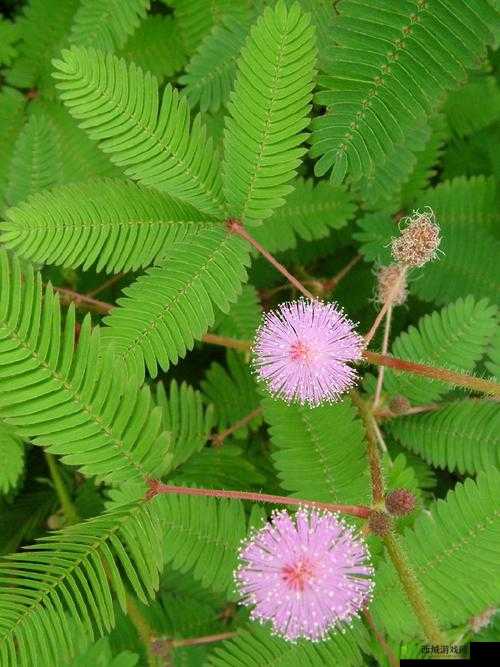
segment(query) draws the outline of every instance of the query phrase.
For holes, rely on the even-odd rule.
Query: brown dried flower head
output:
[[[399,236],[392,241],[392,255],[396,262],[405,267],[412,268],[419,267],[436,258],[438,249],[441,241],[440,232],[440,228],[436,223],[433,211],[429,208],[427,211],[422,213],[417,210],[407,219],[408,223]]]
[[[388,302],[392,305],[396,306],[404,304],[408,296],[407,288],[406,273],[405,269],[397,264],[381,267],[378,271],[377,280],[377,299],[380,304]]]

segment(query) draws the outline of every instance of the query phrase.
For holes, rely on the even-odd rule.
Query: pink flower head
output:
[[[326,401],[337,401],[340,395],[350,389],[357,379],[357,372],[346,364],[360,359],[364,343],[362,337],[355,332],[354,325],[336,304],[301,300],[283,304],[275,311],[268,313],[257,332],[254,347],[254,364],[258,375],[265,383],[272,394],[290,401],[296,400],[314,406]]]
[[[305,638],[315,641],[325,638],[329,630],[340,623],[349,623],[370,600],[373,587],[372,568],[367,565],[368,555],[364,542],[353,534],[353,530],[333,513],[300,508],[293,519],[286,510],[274,512],[269,523],[249,538],[240,550],[241,563],[235,573],[236,584],[243,604],[254,607],[251,613],[252,619],[262,622],[270,621],[275,633],[290,641]]]

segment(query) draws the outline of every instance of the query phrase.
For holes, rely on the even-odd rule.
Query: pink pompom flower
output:
[[[267,314],[257,333],[253,348],[255,368],[258,376],[266,385],[272,394],[288,401],[296,401],[314,406],[327,401],[335,401],[355,384],[358,372],[347,364],[361,359],[364,343],[362,337],[355,332],[354,325],[336,304],[301,299],[297,301],[282,304],[278,309]]]
[[[250,617],[263,623],[270,621],[274,632],[290,642],[303,638],[315,641],[323,640],[333,627],[350,623],[369,602],[373,588],[373,569],[368,565],[369,557],[364,541],[335,514],[314,509],[300,508],[293,519],[286,510],[274,512],[269,523],[248,538],[240,550],[240,564],[235,573],[236,586],[245,606],[253,606]]]

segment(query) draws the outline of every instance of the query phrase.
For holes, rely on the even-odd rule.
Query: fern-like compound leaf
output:
[[[10,166],[16,141],[24,125],[26,101],[23,95],[18,91],[8,87],[4,87],[0,92],[0,154],[2,158],[0,161],[0,211],[3,211],[5,204],[5,192],[8,186],[10,171]]]
[[[417,362],[460,372],[471,372],[482,356],[495,329],[496,308],[484,300],[476,301],[470,296],[421,318],[416,328],[412,326],[398,337],[394,343],[391,352],[394,356]],[[434,381],[418,376],[396,373],[386,368],[385,388],[389,395],[401,394],[414,403],[424,403],[436,400],[451,388],[441,381]]]
[[[293,189],[290,185],[305,149],[300,147],[306,136],[302,131],[307,127],[314,76],[316,53],[314,34],[309,15],[302,13],[298,3],[289,8],[280,0],[273,9],[267,8],[252,29],[238,60],[238,72],[229,107],[230,116],[227,121],[224,137],[224,190],[232,215],[246,222],[256,223],[272,214],[273,210],[284,203],[284,197]]]
[[[187,99],[169,85],[164,89],[161,105],[156,77],[144,72],[133,63],[129,64],[113,55],[95,50],[74,47],[63,51],[63,60],[54,61],[61,99],[91,138],[99,142],[99,146],[115,164],[126,167],[125,173],[142,184],[155,187],[195,206],[204,212],[220,214],[223,209],[221,197],[221,183],[217,156],[199,116],[191,123]]]
[[[114,627],[115,615],[111,594],[114,592],[123,610],[126,606],[125,582],[144,603],[154,595],[159,583],[159,571],[164,560],[161,527],[154,504],[141,503],[130,505],[42,538],[29,550],[13,554],[0,561],[0,580],[2,584],[0,595],[0,662],[3,667],[33,667],[39,665],[59,665],[61,660],[74,654],[79,647],[78,636],[70,630],[76,623],[81,632],[91,637],[107,633]]]
[[[166,371],[171,363],[177,363],[214,322],[214,305],[224,312],[228,311],[231,302],[235,301],[246,278],[245,267],[249,262],[246,244],[220,227],[201,232],[189,240],[176,243],[174,252],[162,259],[162,265],[151,268],[130,287],[124,290],[126,297],[118,300],[119,306],[104,320],[108,326],[104,333],[110,347],[127,365],[132,377],[143,379],[145,366],[152,377],[157,376],[158,366]]]
[[[168,4],[175,6],[175,17],[176,27],[179,32],[186,51],[189,55],[193,54],[203,40],[215,26],[220,25],[226,18],[244,20],[248,13],[248,9],[253,0],[210,0],[210,3],[205,0],[169,0]]]
[[[215,329],[221,335],[244,340],[252,339],[262,318],[262,312],[257,291],[252,285],[245,285],[241,294],[232,306],[227,314],[221,316],[219,320],[216,324]]]
[[[237,58],[248,34],[249,26],[247,22],[243,22],[229,17],[223,24],[214,26],[212,32],[204,39],[196,53],[186,67],[186,72],[178,81],[185,86],[184,92],[192,109],[199,105],[200,110],[215,113],[228,101],[236,73],[237,67]]]
[[[0,470],[0,494],[6,494],[14,487],[22,473],[24,466],[24,445],[22,440],[13,429],[0,420],[0,455],[2,463]]]
[[[74,267],[83,266],[84,270],[96,263],[96,271],[118,272],[135,270],[149,265],[172,243],[183,239],[210,225],[211,218],[188,204],[176,200],[166,194],[147,189],[127,181],[107,179],[96,179],[79,184],[64,186],[35,195],[19,206],[6,210],[6,221],[0,224],[3,243],[31,261]]]
[[[172,443],[172,459],[171,468],[175,469],[186,461],[195,453],[201,450],[206,443],[211,429],[213,417],[213,410],[211,406],[205,409],[201,393],[184,383],[180,385],[174,379],[169,387],[168,395],[163,383],[158,383],[156,389],[156,400],[162,411],[163,421],[163,427],[170,435]]]
[[[500,595],[500,582],[490,574],[498,563],[498,554],[500,547],[500,525],[498,520],[500,496],[500,472],[491,468],[485,473],[481,473],[475,481],[468,479],[447,494],[446,500],[438,500],[430,507],[430,511],[419,515],[412,530],[407,529],[401,541],[407,559],[441,628],[465,624],[467,620],[490,607],[495,607]],[[421,636],[421,629],[402,589],[393,565],[388,560],[378,568],[375,589],[375,597],[370,609],[377,625],[398,641]]]
[[[260,667],[264,665],[273,665],[273,667],[312,667],[318,665],[341,665],[347,667],[360,667],[366,663],[363,648],[367,653],[368,639],[367,631],[358,619],[345,633],[338,632],[334,633],[323,641],[315,643],[305,640],[294,642],[289,642],[271,635],[268,629],[262,628],[255,624],[248,628],[238,632],[238,636],[231,640],[220,644],[214,651],[208,664],[213,667]]]
[[[323,175],[332,168],[331,177],[336,184],[342,182],[348,173],[353,180],[372,174],[375,166],[384,162],[393,148],[403,141],[405,134],[417,122],[435,109],[447,91],[456,87],[465,80],[467,68],[476,66],[487,45],[494,40],[489,28],[498,20],[488,2],[471,3],[466,0],[399,0],[389,3],[384,0],[377,0],[367,3],[362,0],[344,0],[338,5],[332,31],[335,42],[325,76],[319,80],[324,90],[318,94],[318,102],[328,107],[328,112],[313,121],[312,156],[321,158],[316,165],[316,175]]]
[[[328,502],[350,502],[363,503],[368,500],[370,486],[367,467],[363,427],[350,401],[313,408],[291,405],[270,398],[263,401],[265,419],[269,424],[274,449],[272,456],[282,487],[298,497]]]
[[[122,48],[128,37],[134,32],[146,15],[146,11],[150,5],[150,0],[82,0],[73,20],[71,30],[70,41],[75,45],[87,47],[96,47],[110,51]]]
[[[101,476],[113,481],[139,480],[165,469],[168,462],[168,439],[162,432],[161,411],[154,407],[148,388],[137,390],[137,385],[127,381],[125,371],[112,356],[102,351],[98,327],[92,331],[88,316],[81,327],[78,346],[75,346],[75,311],[70,307],[63,329],[58,300],[50,286],[43,292],[40,274],[27,267],[21,268],[19,261],[10,257],[4,249],[0,255],[0,416],[22,436],[28,437],[36,444],[46,446],[51,453],[62,455],[65,463],[78,466],[84,474]]]
[[[151,72],[162,83],[166,77],[171,77],[185,66],[186,57],[176,23],[171,16],[165,16],[157,14],[150,14],[141,23],[137,30],[130,36],[118,55],[136,63],[142,70]]]
[[[20,41],[18,48],[19,54],[6,74],[6,78],[9,84],[21,88],[29,88],[36,87],[45,97],[54,98],[55,94],[54,82],[51,76],[51,58],[59,55],[61,49],[68,44],[68,36],[74,16],[79,7],[79,0],[29,0],[24,7],[23,14],[18,21],[18,34]]]
[[[10,165],[9,174],[9,181],[6,193],[6,200],[10,206],[18,204],[29,196],[56,184],[61,181],[62,174],[61,165],[61,147],[58,135],[51,121],[43,115],[31,116],[15,143],[13,158]]]
[[[489,467],[498,467],[500,463],[500,406],[494,403],[472,400],[466,400],[452,403],[434,412],[395,419],[390,425],[390,430],[404,446],[422,457],[433,466],[464,474],[474,474]]]
[[[184,573],[190,571],[195,579],[205,587],[217,592],[229,593],[233,599],[233,572],[237,563],[237,554],[240,543],[247,533],[245,516],[241,502],[207,498],[168,494],[161,496],[162,521],[164,529],[165,551],[167,562],[175,569]]]
[[[259,397],[256,382],[248,366],[239,353],[229,350],[226,356],[227,368],[216,362],[211,365],[201,383],[202,390],[207,400],[214,405],[215,415],[215,422],[220,432],[243,418],[259,406]],[[249,428],[257,427],[261,422],[261,417],[256,416],[250,423],[236,430],[232,435],[238,439],[247,437]]]

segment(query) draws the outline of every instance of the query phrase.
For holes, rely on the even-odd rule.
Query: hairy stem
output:
[[[251,236],[239,221],[232,219],[226,222],[228,230],[244,239],[251,245],[275,268],[299,291],[307,298],[311,300],[315,300],[314,295],[278,261],[255,239]]]
[[[383,539],[389,555],[398,575],[403,588],[422,627],[429,643],[442,645],[446,644],[446,639],[441,631],[433,614],[426,601],[424,593],[413,571],[408,563],[397,537],[392,533],[388,533]]]
[[[377,434],[374,418],[369,406],[360,396],[357,391],[352,391],[350,395],[353,402],[358,409],[361,418],[365,427],[367,446],[367,453],[370,470],[371,483],[372,489],[372,500],[374,505],[379,505],[383,502],[385,493],[384,488],[384,481],[382,469],[378,451]]]
[[[389,367],[401,371],[425,377],[430,379],[439,380],[449,384],[474,390],[475,391],[495,396],[500,396],[500,384],[494,382],[481,379],[474,376],[450,371],[446,369],[438,368],[401,359],[390,356],[365,350],[362,357],[368,362],[374,364]]]
[[[227,632],[191,638],[169,640],[169,644],[174,648],[199,645],[204,644],[213,643],[230,639],[236,637],[238,633],[233,631],[234,632]]]
[[[362,518],[368,518],[370,511],[369,507],[358,505],[348,505],[327,503],[274,495],[259,493],[239,491],[231,491],[216,489],[209,489],[177,486],[165,484],[158,480],[148,480],[149,489],[148,498],[152,498],[159,494],[177,494],[208,497],[224,498],[285,505],[314,507],[331,511],[338,512]]]
[[[249,423],[256,417],[262,415],[262,408],[258,407],[242,418],[234,423],[229,427],[221,432],[214,435],[211,438],[214,447],[220,447],[224,443],[225,439],[235,432],[239,429],[245,426]]]
[[[368,346],[375,334],[386,313],[392,308],[395,296],[400,289],[402,284],[406,279],[407,270],[402,267],[398,277],[395,281],[387,296],[385,301],[372,326],[368,332],[364,337],[366,346]]]
[[[365,361],[372,364],[389,367],[402,371],[438,380],[454,385],[495,396],[500,396],[500,384],[471,376],[401,359],[387,355],[365,350],[363,356]],[[108,314],[114,306],[108,303],[102,302],[65,288],[59,287],[54,287],[65,303],[75,302],[77,306],[83,306],[101,314]],[[219,336],[212,334],[206,334],[201,337],[204,342],[245,351],[251,348],[251,341]]]
[[[385,321],[384,332],[382,346],[382,354],[387,354],[391,324],[392,314],[392,306],[390,306],[387,311]],[[383,386],[385,367],[383,366],[379,366],[376,388],[373,403],[372,410],[375,410],[380,401]]]
[[[65,520],[67,526],[75,524],[79,522],[80,518],[71,498],[68,490],[63,480],[58,463],[53,455],[44,450],[44,453],[47,464],[54,487],[64,514]]]
[[[152,644],[153,632],[139,609],[133,597],[126,593],[126,608],[128,617],[134,626],[142,643],[143,643],[146,654],[147,662],[148,667],[156,667],[157,661],[152,649]]]
[[[400,663],[399,660],[392,649],[387,642],[384,637],[377,628],[370,612],[367,609],[362,612],[362,615],[366,623],[372,632],[375,638],[381,647],[389,662],[392,667],[399,667]]]

